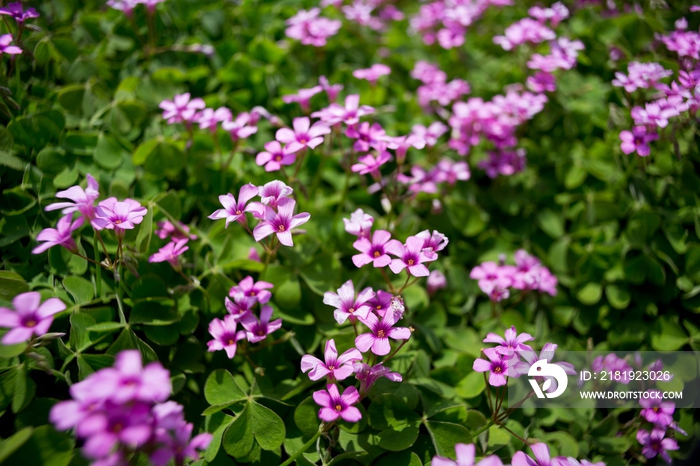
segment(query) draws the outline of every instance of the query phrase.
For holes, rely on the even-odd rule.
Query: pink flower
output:
[[[430,230],[424,230],[415,235],[423,241],[422,251],[429,259],[433,260],[437,259],[437,252],[443,250],[449,242],[449,239],[443,234],[434,229],[431,235]]]
[[[360,381],[360,393],[365,394],[370,390],[372,386],[379,378],[383,377],[393,382],[401,382],[402,378],[401,374],[392,371],[381,363],[379,363],[373,366],[370,366],[361,362],[355,362],[353,365],[356,379]]]
[[[504,338],[494,333],[489,333],[483,341],[485,343],[496,343],[501,345],[495,348],[496,352],[502,355],[510,357],[517,351],[527,350],[532,352],[532,348],[524,343],[535,339],[529,333],[523,333],[518,336],[515,326],[511,326],[511,328],[505,330],[505,338]]]
[[[60,202],[51,204],[45,207],[45,211],[50,211],[63,209],[62,214],[67,214],[78,211],[83,215],[85,219],[90,220],[94,217],[94,202],[99,196],[99,185],[93,176],[87,173],[87,188],[84,189],[79,186],[74,186],[66,190],[57,192],[55,197],[68,199],[73,202]]]
[[[367,122],[362,122],[361,124],[349,127],[346,131],[346,136],[355,139],[357,139],[353,145],[353,149],[358,152],[366,152],[372,147],[384,141],[386,137],[385,130],[377,122],[371,125]]]
[[[434,122],[427,128],[423,125],[414,125],[412,128],[412,133],[417,135],[423,138],[426,142],[426,146],[430,147],[434,146],[437,142],[438,138],[440,137],[448,131],[448,127],[442,123],[438,121]]]
[[[484,262],[480,266],[474,267],[470,273],[470,278],[478,280],[478,285],[483,292],[489,295],[497,288],[505,289],[513,285],[513,275],[515,268],[511,266],[500,266],[494,262]]]
[[[205,102],[200,98],[190,99],[190,93],[185,93],[183,94],[175,95],[172,101],[164,100],[158,105],[163,111],[163,118],[170,124],[182,122],[188,123],[194,121],[198,110],[201,110],[205,108]]]
[[[27,292],[15,296],[12,302],[15,311],[0,306],[0,327],[12,329],[3,336],[2,341],[3,345],[11,345],[26,342],[34,335],[39,336],[46,334],[53,321],[53,315],[66,309],[65,305],[59,298],[51,298],[42,303],[40,292]]]
[[[639,156],[645,157],[650,154],[650,149],[649,142],[653,141],[658,139],[658,134],[652,131],[650,132],[646,126],[635,126],[632,131],[625,130],[620,133],[621,145],[620,144],[621,149],[626,155],[636,151]]]
[[[360,237],[352,246],[362,253],[355,255],[351,258],[356,267],[360,268],[372,262],[375,268],[379,268],[384,267],[390,264],[392,260],[388,255],[385,247],[391,238],[391,233],[385,230],[377,230],[373,233],[371,242],[367,237]]]
[[[252,313],[246,314],[240,319],[240,323],[245,328],[247,340],[252,343],[256,343],[265,339],[267,335],[276,331],[281,328],[282,323],[282,319],[279,319],[269,322],[274,309],[266,305],[261,308],[259,320]]]
[[[545,71],[539,71],[533,76],[529,76],[526,81],[527,86],[531,91],[540,93],[545,92],[552,92],[556,91],[556,81],[554,75]]]
[[[280,243],[286,246],[293,246],[292,234],[291,230],[307,222],[310,217],[310,213],[301,213],[293,216],[296,203],[293,199],[287,199],[279,202],[277,212],[269,206],[265,206],[264,215],[264,220],[253,229],[253,236],[257,242],[272,234],[276,234]]]
[[[222,128],[227,131],[228,131],[233,141],[236,142],[242,139],[245,139],[257,132],[258,128],[253,125],[251,116],[248,112],[243,112],[238,115],[235,120],[227,120],[222,123]]]
[[[211,321],[207,330],[215,338],[207,343],[209,352],[225,350],[229,359],[232,359],[235,355],[237,347],[237,342],[246,337],[246,332],[242,330],[237,331],[237,321],[234,316],[228,315],[222,320],[216,318]]]
[[[381,317],[389,310],[391,305],[394,298],[392,294],[383,290],[377,290],[374,297],[367,301],[367,304],[372,310],[374,312]]]
[[[231,222],[236,221],[244,225],[247,221],[244,213],[251,211],[252,206],[246,205],[251,199],[257,195],[259,191],[257,187],[250,183],[240,187],[238,200],[230,193],[219,196],[219,200],[224,208],[217,210],[208,217],[210,219],[226,219],[226,229]]]
[[[345,97],[345,106],[335,103],[333,103],[326,109],[327,117],[325,121],[328,125],[334,125],[340,122],[343,122],[349,126],[359,123],[360,117],[374,113],[375,109],[372,107],[365,105],[359,106],[360,97],[359,94],[352,94]],[[317,112],[311,115],[314,117],[321,117],[321,112]]]
[[[177,271],[181,268],[179,256],[190,248],[186,245],[189,239],[181,239],[176,241],[172,241],[166,245],[159,249],[159,251],[152,255],[149,259],[149,263],[162,262],[168,261]]]
[[[506,385],[506,380],[505,376],[513,376],[514,374],[513,370],[509,366],[509,360],[499,353],[493,348],[487,348],[482,351],[488,358],[489,360],[479,358],[474,361],[473,370],[477,372],[490,372],[489,379],[489,385],[496,387]]]
[[[390,153],[386,151],[381,151],[375,156],[368,154],[358,158],[358,163],[352,165],[351,170],[362,175],[371,174],[375,180],[381,178],[380,167],[392,159],[392,157]]]
[[[348,280],[337,290],[337,294],[332,292],[327,292],[324,294],[323,303],[335,308],[334,317],[339,324],[343,324],[349,317],[353,323],[356,317],[365,318],[371,312],[371,308],[367,303],[374,295],[374,291],[369,287],[362,290],[356,298],[352,280]]]
[[[512,459],[512,466],[554,466],[552,461],[550,458],[550,454],[548,446],[543,443],[538,443],[530,446],[535,456],[535,460],[534,460],[521,451],[516,452]]]
[[[677,441],[670,438],[665,438],[665,429],[655,428],[650,431],[640,429],[636,436],[638,442],[643,445],[642,453],[646,458],[650,459],[658,455],[665,461],[671,465],[672,460],[666,451],[671,450],[678,450],[679,448]]]
[[[318,414],[320,419],[326,422],[332,422],[340,418],[348,422],[358,422],[362,417],[359,409],[352,405],[358,402],[360,397],[356,388],[352,386],[346,388],[341,396],[337,387],[335,384],[328,384],[326,390],[317,391],[313,393],[313,399],[321,408]]]
[[[10,16],[18,23],[24,23],[28,19],[40,17],[38,13],[34,8],[27,8],[25,11],[21,2],[14,2],[8,4],[4,7],[0,8],[0,15],[6,15]]]
[[[325,46],[327,42],[327,38],[336,34],[342,25],[341,21],[335,20],[331,20],[327,18],[318,16],[320,12],[320,8],[313,8],[310,10],[301,10],[294,16],[286,21],[288,27],[285,32],[286,36],[295,39],[300,40],[302,44],[320,47]]]
[[[412,236],[406,239],[405,245],[396,240],[391,240],[385,247],[386,251],[399,258],[392,260],[388,267],[396,274],[407,268],[409,274],[416,277],[429,276],[429,270],[423,263],[435,260],[426,255],[423,251],[424,240],[416,236]]]
[[[131,17],[133,10],[139,2],[138,0],[108,0],[106,4],[112,8],[119,11],[123,11],[128,17]]]
[[[426,283],[427,290],[430,296],[434,295],[439,289],[444,289],[447,285],[447,281],[445,275],[441,271],[437,270],[433,270],[428,277]]]
[[[262,304],[267,303],[271,297],[271,293],[269,289],[273,288],[274,284],[264,281],[255,282],[250,275],[239,282],[238,285],[232,287],[230,291],[230,295],[233,296],[237,293],[241,293],[245,296],[254,298],[258,302]]]
[[[551,343],[546,343],[542,348],[538,356],[534,350],[528,349],[523,349],[517,350],[515,354],[522,357],[525,361],[520,361],[513,365],[514,372],[513,376],[517,377],[520,375],[527,374],[532,365],[538,361],[544,359],[550,364],[554,358],[554,355],[558,345]],[[561,367],[567,375],[576,375],[577,373],[572,364],[565,362],[556,362],[555,364]],[[553,382],[556,381],[552,378]]]
[[[324,139],[323,135],[330,133],[330,128],[322,122],[317,122],[310,126],[310,121],[308,117],[301,117],[293,119],[293,126],[294,130],[287,128],[280,128],[276,134],[276,139],[281,142],[287,144],[286,150],[290,153],[297,152],[306,147],[313,149],[322,143]]]
[[[357,209],[354,213],[351,214],[350,219],[343,218],[346,232],[356,236],[368,238],[374,221],[374,219],[371,215],[367,214],[361,209]]]
[[[489,456],[475,463],[475,446],[472,444],[464,444],[460,443],[455,445],[456,461],[439,456],[432,457],[431,466],[503,466],[502,462],[498,456],[494,455]]]
[[[569,11],[567,7],[560,2],[555,2],[550,9],[537,6],[529,9],[528,13],[531,17],[536,19],[543,23],[548,20],[551,21],[552,27],[556,27],[561,21],[569,17]]]
[[[322,86],[316,86],[306,89],[299,89],[297,94],[291,94],[282,96],[282,101],[288,104],[295,102],[299,104],[304,112],[308,113],[309,109],[310,99],[315,95],[322,91]]]
[[[288,198],[293,194],[293,189],[280,180],[274,180],[258,188],[259,190],[259,195],[261,198],[261,202],[263,205],[267,205],[273,208],[277,208],[278,204],[283,200]]]
[[[453,186],[458,181],[465,181],[470,179],[471,173],[468,165],[465,161],[455,162],[446,158],[437,163],[437,172],[435,178],[437,182],[445,182]]]
[[[407,151],[411,147],[418,149],[423,149],[427,142],[421,137],[415,134],[409,134],[409,135],[397,137],[387,137],[386,139],[388,148],[394,150],[397,158],[397,163],[403,164],[405,160]]]
[[[639,403],[643,408],[640,413],[643,418],[657,427],[665,429],[673,423],[673,414],[675,410],[675,403],[668,401],[663,401],[662,394],[659,390],[648,390],[649,397],[640,399]]]
[[[344,380],[353,373],[353,361],[362,361],[362,355],[357,349],[353,348],[349,349],[339,356],[336,347],[334,340],[330,339],[326,343],[324,356],[325,362],[311,355],[303,355],[301,362],[301,370],[305,373],[309,371],[309,379],[315,381],[327,376],[329,382]]]
[[[232,112],[228,108],[222,107],[215,110],[207,107],[197,114],[195,118],[201,129],[209,129],[213,133],[215,134],[219,123],[232,120]]]
[[[290,153],[287,147],[283,147],[278,141],[270,141],[264,145],[266,150],[259,153],[256,157],[256,164],[260,166],[265,166],[265,170],[268,172],[280,170],[284,166],[292,165],[296,159],[296,154]]]
[[[373,64],[370,68],[366,69],[360,69],[353,71],[353,76],[358,79],[364,79],[370,82],[370,84],[375,85],[378,79],[382,76],[390,74],[391,70],[389,67],[383,64]]]
[[[100,202],[95,210],[95,217],[91,222],[92,226],[98,230],[107,229],[114,230],[116,234],[123,235],[127,229],[135,229],[135,224],[140,224],[148,210],[138,202],[132,199],[126,199],[123,201],[117,201],[116,197],[111,197]]]
[[[74,253],[78,251],[76,243],[72,238],[72,232],[80,227],[84,222],[84,218],[80,217],[74,221],[72,220],[73,214],[69,214],[61,218],[57,223],[57,229],[47,228],[41,231],[37,236],[37,241],[45,242],[32,250],[32,254],[39,254],[54,246],[62,246]]]
[[[241,292],[235,292],[230,294],[233,298],[232,302],[227,296],[224,301],[225,307],[230,314],[234,317],[236,321],[240,321],[241,318],[246,315],[251,314],[254,306],[257,301],[255,297],[247,296]]]
[[[370,313],[365,317],[359,320],[369,328],[370,332],[361,334],[355,338],[355,344],[357,349],[364,353],[371,349],[372,353],[379,356],[387,355],[391,350],[389,338],[396,340],[408,340],[411,336],[411,330],[406,327],[393,327],[400,317],[396,312],[386,312],[384,316],[380,321],[374,313]]]
[[[5,54],[16,55],[22,53],[22,49],[18,46],[10,45],[13,39],[12,34],[5,34],[0,36],[0,54]]]
[[[188,239],[195,240],[198,236],[189,234],[190,228],[181,222],[178,222],[178,227],[166,219],[165,221],[157,222],[158,229],[155,230],[155,234],[162,239],[172,238],[173,240]]]
[[[325,76],[319,76],[319,84],[324,91],[326,92],[328,99],[331,103],[336,101],[338,93],[343,90],[344,86],[340,84],[330,84],[328,80]]]

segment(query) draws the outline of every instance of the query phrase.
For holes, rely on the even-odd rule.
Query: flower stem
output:
[[[474,438],[475,438],[482,433],[487,430],[496,423],[495,422],[492,418],[485,426],[484,426],[475,432],[471,434],[473,439]]]
[[[279,466],[286,466],[290,465],[296,461],[296,459],[300,457],[303,453],[305,451],[309,448],[315,443],[322,433],[324,424],[322,423],[313,437],[283,463]]]

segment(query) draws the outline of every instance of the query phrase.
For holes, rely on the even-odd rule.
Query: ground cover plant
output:
[[[0,255],[0,463],[11,465],[393,465],[584,465],[665,464],[688,456],[700,434],[698,414],[669,401],[649,401],[612,408],[530,408],[508,403],[506,388],[540,358],[571,372],[560,351],[697,351],[700,344],[700,192],[697,114],[700,104],[700,8],[691,2],[586,0],[545,3],[511,0],[342,1],[115,0],[7,2],[0,8]],[[696,367],[668,367],[656,362],[650,369],[675,374],[658,386],[680,391],[698,376]],[[597,359],[598,371],[650,370],[634,358]]]

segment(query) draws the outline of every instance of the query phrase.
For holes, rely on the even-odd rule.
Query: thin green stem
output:
[[[484,426],[475,432],[471,434],[473,439],[474,438],[476,437],[487,430],[496,423],[495,422],[492,418],[485,426]]]
[[[123,287],[122,267],[119,264],[117,273],[118,275],[118,281],[115,293],[117,301],[119,314],[120,324],[127,325],[124,309],[121,293],[122,293]]]
[[[96,291],[97,296],[100,297],[102,296],[102,286],[101,267],[97,267],[95,271]],[[95,234],[93,236],[93,246],[95,258],[95,261],[101,265],[99,258],[98,238],[95,230]]]
[[[279,466],[286,466],[290,465],[295,462],[297,458],[298,458],[309,448],[315,443],[322,433],[324,424],[322,423],[317,431],[313,437],[308,441],[296,452],[291,456],[283,463]]]
[[[409,340],[407,339],[403,340],[401,344],[390,354],[385,358],[383,359],[382,364],[384,364],[390,360],[392,358],[407,344]],[[409,327],[411,330],[413,333],[413,328]]]

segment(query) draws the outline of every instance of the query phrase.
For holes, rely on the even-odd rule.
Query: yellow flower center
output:
[[[414,264],[414,260],[412,259],[410,259],[407,261],[409,266],[413,266]]]
[[[283,225],[279,225],[278,230],[278,231],[282,232],[286,230],[286,227]]]
[[[338,403],[335,407],[335,410],[339,412],[343,411],[342,410],[342,406],[339,404]]]
[[[373,254],[374,257],[377,258],[381,256],[379,255],[381,255],[379,251],[375,251]]]
[[[383,330],[379,330],[377,333],[377,337],[382,338],[386,337],[385,336],[385,331]]]
[[[27,327],[31,328],[36,326],[37,325],[37,321],[33,320],[30,320],[25,323],[25,327]]]

